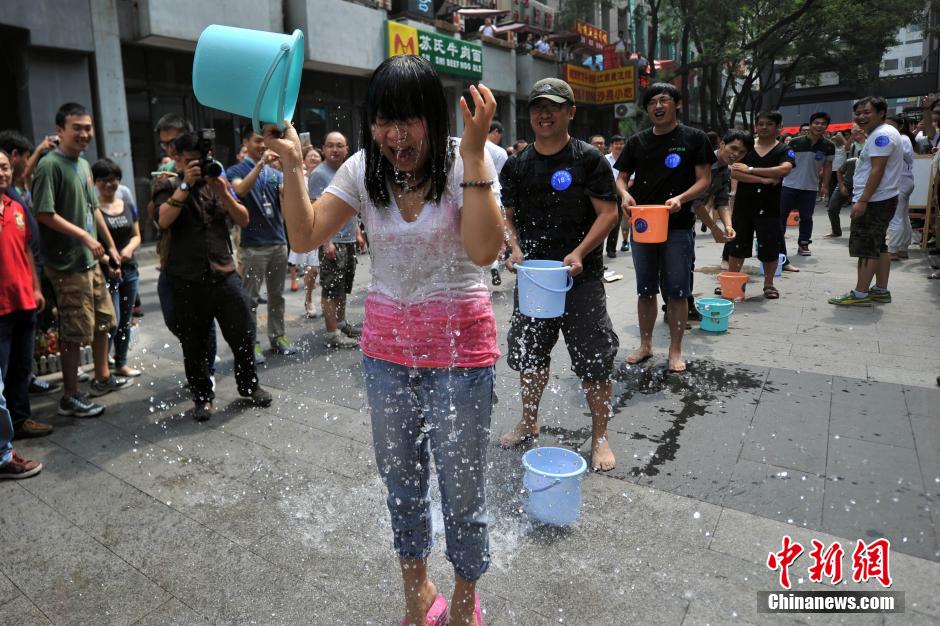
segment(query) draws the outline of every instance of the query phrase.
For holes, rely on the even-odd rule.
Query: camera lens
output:
[[[207,163],[205,169],[205,175],[209,177],[216,178],[221,176],[223,172],[222,166],[218,161],[212,161]]]

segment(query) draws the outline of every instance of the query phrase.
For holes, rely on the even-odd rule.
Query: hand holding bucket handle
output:
[[[292,33],[290,41],[282,43],[278,52],[268,69],[263,80],[253,108],[252,121],[255,133],[262,134],[260,115],[262,103],[268,87],[275,73],[283,61],[286,65],[288,55],[299,45],[302,50],[303,40],[303,35],[300,30],[296,30]],[[280,114],[278,120],[284,119],[285,101],[285,89],[277,89],[277,109]],[[284,122],[278,121],[279,129],[284,128]],[[285,67],[285,72],[290,69]]]
[[[524,273],[531,282],[538,287],[546,291],[553,293],[567,293],[573,286],[574,279],[569,272],[567,276],[567,285],[563,288],[554,288],[547,286],[536,280],[535,276],[536,272],[526,270],[530,269],[521,264],[516,264],[515,267],[517,272]]]

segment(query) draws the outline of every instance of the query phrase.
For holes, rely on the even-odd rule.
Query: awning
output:
[[[849,130],[851,129],[853,125],[850,121],[846,123],[830,123],[827,129],[828,132],[839,132]],[[799,133],[800,126],[790,126],[781,128],[781,134],[798,135]]]
[[[457,11],[457,14],[467,17],[483,18],[488,17],[499,17],[510,13],[511,12],[508,10],[488,9],[480,8],[462,8]]]

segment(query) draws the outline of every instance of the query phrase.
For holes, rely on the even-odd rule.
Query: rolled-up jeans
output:
[[[110,292],[118,321],[112,335],[114,350],[114,367],[119,369],[124,367],[127,362],[127,355],[130,343],[132,313],[138,290],[139,274],[137,266],[124,264],[122,268],[121,282]]]
[[[909,216],[909,202],[914,189],[914,178],[905,176],[900,176],[898,186],[898,202],[895,214],[889,224],[887,233],[888,243],[888,251],[893,254],[900,252],[907,252],[912,240],[912,228]]]
[[[495,372],[493,367],[467,368],[413,368],[364,356],[363,366],[370,409],[374,449],[379,473],[388,491],[387,502],[391,517],[395,549],[402,560],[417,560],[427,558],[433,543],[429,490],[430,456],[433,452],[441,495],[447,549],[445,553],[458,575],[469,581],[477,581],[489,567],[488,518],[485,495],[486,450],[489,439]]]

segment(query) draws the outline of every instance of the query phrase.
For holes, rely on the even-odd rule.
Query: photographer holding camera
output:
[[[210,356],[209,333],[213,320],[218,320],[223,336],[234,354],[237,391],[258,406],[269,406],[273,397],[258,385],[253,353],[255,330],[246,296],[233,257],[226,218],[243,227],[249,223],[248,209],[238,202],[223,177],[221,165],[212,159],[211,136],[203,130],[199,135],[192,133],[181,135],[175,141],[177,170],[182,180],[176,190],[158,209],[158,224],[171,233],[164,270],[169,280],[175,304],[179,336],[183,349],[186,375],[195,405],[193,416],[198,421],[208,420],[211,414],[214,392],[209,370]]]

